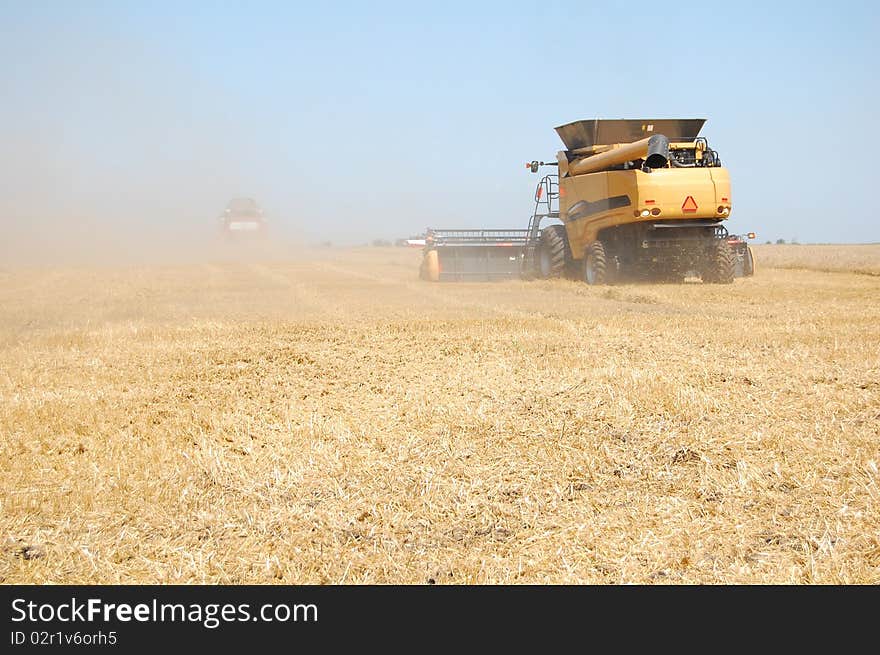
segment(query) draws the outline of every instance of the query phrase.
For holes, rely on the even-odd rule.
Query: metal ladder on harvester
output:
[[[526,244],[523,251],[523,257],[521,263],[521,273],[524,278],[533,277],[538,269],[536,257],[541,229],[541,221],[545,218],[559,218],[559,210],[558,203],[559,193],[558,174],[548,174],[541,179],[536,188],[535,195],[535,208],[528,225]]]

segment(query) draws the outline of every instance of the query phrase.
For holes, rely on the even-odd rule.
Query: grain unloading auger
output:
[[[543,166],[555,166],[558,172],[544,175],[536,187],[534,210],[526,230],[428,230],[421,273],[425,280],[576,277],[590,284],[606,284],[628,276],[681,282],[687,274],[698,275],[704,282],[731,283],[738,272],[737,253],[731,248],[724,222],[731,213],[730,179],[717,154],[699,134],[706,119],[581,120],[555,128],[567,149],[559,151],[555,162],[532,161],[526,166],[535,173]]]

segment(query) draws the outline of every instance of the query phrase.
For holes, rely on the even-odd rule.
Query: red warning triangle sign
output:
[[[698,207],[693,197],[689,195],[685,200],[682,206],[682,212],[695,212]]]

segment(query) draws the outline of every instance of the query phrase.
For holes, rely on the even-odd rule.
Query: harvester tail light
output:
[[[749,232],[747,236],[748,236],[749,239],[754,239],[756,238],[756,234],[753,232]]]

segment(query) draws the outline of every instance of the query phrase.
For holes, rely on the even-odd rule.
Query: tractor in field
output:
[[[233,240],[252,239],[265,236],[267,229],[267,223],[263,210],[254,198],[232,198],[227,204],[223,212],[218,218],[221,234],[228,239]]]
[[[739,269],[753,271],[724,227],[732,208],[729,173],[705,137],[699,136],[706,119],[580,120],[554,128],[567,149],[558,151],[555,162],[531,161],[525,165],[534,173],[546,166],[555,167],[557,172],[544,175],[536,187],[534,210],[526,229],[502,230],[428,230],[420,274],[426,280],[480,280],[506,278],[578,278],[594,286],[631,278],[680,283],[687,276],[699,276],[703,282],[730,284]],[[747,244],[748,262],[753,262]]]

